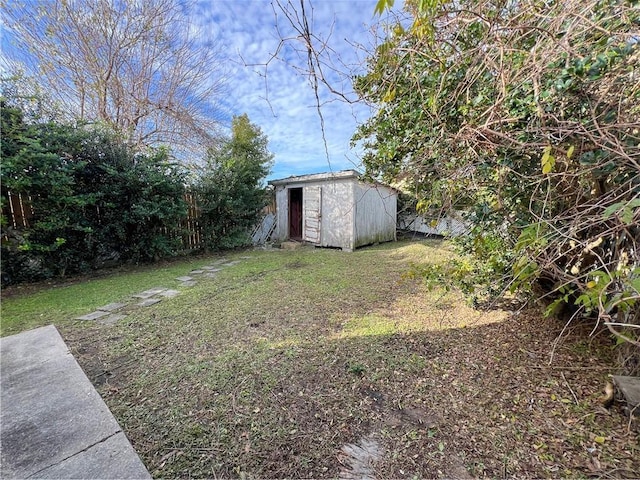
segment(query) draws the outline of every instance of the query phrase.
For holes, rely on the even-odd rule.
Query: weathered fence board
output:
[[[29,226],[29,221],[33,216],[33,212],[31,205],[30,197],[19,193],[7,192],[4,196],[2,208],[2,214],[7,220],[7,225],[16,228],[25,228]]]

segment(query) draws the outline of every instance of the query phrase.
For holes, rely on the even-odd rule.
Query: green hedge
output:
[[[9,192],[28,194],[34,215],[29,221],[29,227],[18,230],[11,227],[3,216],[2,269],[3,283],[17,283],[82,272],[107,265],[133,261],[147,261],[174,254],[179,246],[179,238],[172,234],[186,214],[184,195],[186,174],[182,167],[171,161],[166,149],[147,149],[141,152],[127,145],[111,132],[96,128],[52,123],[30,124],[25,122],[21,110],[2,104],[1,114],[2,126],[2,198],[4,203]]]

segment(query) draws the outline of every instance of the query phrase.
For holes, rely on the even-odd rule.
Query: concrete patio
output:
[[[151,477],[111,413],[72,355],[55,327],[51,325],[0,339],[0,416],[1,478],[30,478],[139,479]]]

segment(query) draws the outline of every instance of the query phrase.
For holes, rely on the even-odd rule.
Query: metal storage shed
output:
[[[327,247],[337,247],[350,252],[358,247],[379,242],[394,241],[396,237],[397,193],[394,189],[379,183],[367,183],[361,180],[358,172],[351,170],[337,172],[295,176],[269,182],[275,189],[277,225],[272,238],[278,242],[288,239],[302,241],[318,246]]]

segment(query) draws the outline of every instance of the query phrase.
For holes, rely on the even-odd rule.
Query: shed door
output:
[[[304,188],[303,202],[304,216],[304,240],[316,244],[320,243],[321,208],[321,203],[322,191],[320,186],[308,186]]]
[[[289,239],[301,240],[303,236],[303,207],[302,203],[303,195],[303,188],[291,188],[289,191]]]

